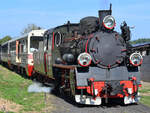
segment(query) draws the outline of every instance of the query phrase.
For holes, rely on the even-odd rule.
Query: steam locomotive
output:
[[[43,33],[42,37],[44,37],[33,44],[39,45],[32,52],[32,54],[30,54],[30,58],[32,58],[32,69],[27,69],[31,70],[29,76],[36,76],[40,75],[47,78],[51,79],[55,83],[55,88],[59,90],[61,94],[67,94],[74,98],[75,102],[82,104],[97,105],[102,105],[102,99],[107,100],[113,98],[123,99],[124,104],[137,103],[139,100],[138,88],[141,87],[140,78],[140,66],[142,63],[143,59],[140,53],[131,49],[133,47],[129,44],[130,36],[130,28],[125,21],[121,26],[121,34],[113,30],[116,25],[114,17],[113,18],[112,14],[111,4],[109,10],[99,10],[99,17],[94,17],[92,16],[81,19],[79,23],[70,23],[68,20],[68,23],[48,30]],[[31,48],[29,45],[27,50],[28,52]],[[17,57],[17,59],[20,53],[16,52]],[[18,51],[18,46],[16,46],[16,51]],[[0,49],[3,50],[3,45]],[[22,68],[26,70],[26,67]],[[19,63],[22,64],[22,62]]]
[[[109,10],[99,10],[99,17],[86,17],[80,20],[80,23],[76,23],[78,24],[68,22],[67,24],[51,29],[47,30],[44,35],[44,41],[39,43],[39,48],[42,48],[38,51],[33,53],[34,64],[34,68],[35,72],[39,73],[55,80],[55,84],[58,89],[62,92],[68,92],[74,98],[77,103],[84,104],[97,105],[101,105],[103,99],[107,100],[110,98],[118,98],[123,99],[125,104],[136,103],[139,101],[138,89],[141,85],[140,80],[140,70],[139,66],[141,65],[143,59],[140,53],[136,51],[132,51],[131,46],[129,43],[130,37],[130,29],[125,22],[121,25],[121,29],[122,33],[120,34],[114,30],[116,24],[114,17],[110,14],[112,13],[111,4]]]

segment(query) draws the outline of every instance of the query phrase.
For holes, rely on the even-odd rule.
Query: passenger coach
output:
[[[2,63],[7,65],[8,63],[9,68],[14,69],[16,69],[22,73],[26,72],[28,76],[31,76],[33,73],[33,52],[38,50],[39,45],[39,41],[42,41],[43,39],[43,35],[45,31],[46,30],[34,30],[26,34],[15,39],[9,41],[1,45],[1,59]]]

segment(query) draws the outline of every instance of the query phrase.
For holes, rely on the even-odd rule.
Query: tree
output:
[[[129,42],[132,44],[138,44],[148,42],[150,42],[150,39],[148,38],[142,38]]]
[[[25,28],[24,28],[23,32],[21,32],[22,35],[28,33],[33,30],[38,30],[42,28],[34,24],[27,24],[29,25]]]
[[[6,36],[1,39],[0,40],[0,44],[2,44],[12,39],[10,36]]]

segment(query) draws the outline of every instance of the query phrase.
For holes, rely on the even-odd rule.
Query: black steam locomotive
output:
[[[51,29],[47,30],[44,35],[44,41],[39,43],[39,48],[38,52],[33,53],[34,64],[34,68],[35,72],[45,75],[55,80],[55,84],[57,88],[64,92],[69,92],[70,95],[74,97],[74,98],[77,103],[86,104],[99,105],[102,103],[101,99],[116,98],[124,99],[124,104],[137,103],[139,99],[138,93],[138,89],[141,85],[140,80],[140,66],[142,62],[142,58],[141,54],[137,52],[130,49],[131,47],[129,43],[130,37],[130,30],[125,21],[121,26],[122,33],[120,34],[114,30],[116,24],[113,16],[112,15],[111,5],[109,10],[99,10],[99,17],[86,17],[80,20],[80,23],[75,24],[68,21],[68,23],[64,25]]]
[[[27,73],[27,75],[33,77],[33,75],[39,79],[43,79],[40,75],[49,79],[44,79],[43,82],[49,82],[50,78],[55,84],[55,88],[59,90],[61,94],[67,94],[74,98],[77,103],[95,105],[101,105],[103,99],[107,100],[110,98],[116,98],[124,100],[124,104],[137,103],[139,99],[138,89],[141,85],[140,80],[140,66],[143,60],[141,54],[138,52],[133,50],[129,43],[130,37],[130,29],[124,21],[121,27],[121,34],[115,31],[114,30],[116,24],[114,17],[110,14],[112,14],[111,5],[109,10],[99,10],[99,17],[86,17],[80,20],[80,23],[70,23],[68,20],[68,23],[48,30],[39,30],[33,31],[24,36],[18,38],[14,40],[11,40],[5,43],[0,46],[0,60],[3,64],[7,64],[11,69],[16,69],[22,73]]]

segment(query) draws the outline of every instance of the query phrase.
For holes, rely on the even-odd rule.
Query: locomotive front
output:
[[[129,43],[130,37],[130,30],[125,21],[121,26],[122,33],[120,34],[114,30],[116,23],[114,17],[111,15],[112,11],[110,6],[110,10],[99,10],[99,18],[95,17],[89,17],[83,18],[80,22],[79,29],[74,29],[74,33],[73,38],[64,39],[64,43],[61,44],[60,47],[57,47],[61,57],[56,59],[55,63],[63,65],[69,65],[75,66],[75,72],[71,74],[69,80],[71,91],[74,96],[77,103],[86,104],[100,105],[102,103],[102,99],[105,99],[107,103],[109,98],[116,98],[123,99],[124,103],[127,104],[133,103],[137,103],[139,99],[138,93],[138,89],[141,85],[140,80],[140,66],[142,62],[142,57],[140,53],[135,51],[132,51],[131,46]],[[63,36],[63,34],[61,38],[54,34],[54,38],[61,39]],[[71,24],[66,24],[67,28],[70,29]],[[55,39],[55,45],[57,42],[61,42]],[[57,34],[61,34],[58,31]]]
[[[109,98],[118,98],[123,99],[125,104],[135,103],[139,101],[138,92],[138,88],[141,84],[140,83],[140,71],[138,66],[141,65],[142,61],[142,57],[140,53],[131,51],[130,49],[130,45],[128,41],[130,40],[130,30],[125,21],[121,27],[122,32],[121,36],[118,32],[114,31],[114,28],[116,24],[113,16],[111,16],[111,10],[112,9],[108,10],[99,11],[99,29],[97,32],[91,33],[88,37],[86,41],[81,41],[82,44],[78,43],[83,47],[79,46],[83,51],[79,54],[78,59],[78,64],[82,67],[77,67],[76,72],[77,89],[77,93],[75,97],[76,102],[87,104],[89,104],[100,105],[101,103],[102,98],[104,98],[107,102]],[[83,52],[84,50],[84,46],[85,48],[85,52]]]

